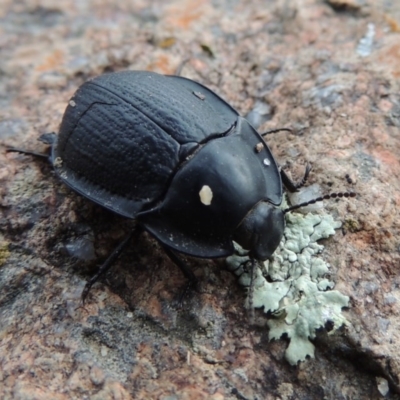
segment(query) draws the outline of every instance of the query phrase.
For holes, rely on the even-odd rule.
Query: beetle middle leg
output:
[[[182,304],[184,298],[192,288],[196,287],[198,281],[192,270],[190,268],[174,251],[164,245],[163,247],[164,250],[168,256],[181,270],[184,275],[188,281],[185,287],[180,296],[179,304]]]
[[[246,272],[250,277],[250,281],[248,289],[248,301],[249,319],[251,324],[254,324],[255,319],[254,298],[255,273],[255,269],[258,267],[257,262],[257,260],[253,258],[249,259],[251,260],[246,260],[242,265],[244,272]]]
[[[81,297],[82,304],[84,304],[87,296],[93,284],[97,282],[101,276],[103,276],[112,266],[114,262],[118,259],[121,254],[125,249],[131,240],[133,236],[138,237],[143,230],[142,226],[135,226],[131,231],[124,239],[112,252],[104,262],[99,268],[95,275],[92,276],[87,282],[82,292]]]

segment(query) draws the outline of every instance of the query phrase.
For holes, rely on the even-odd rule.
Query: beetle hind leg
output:
[[[41,153],[35,152],[13,147],[7,147],[6,150],[6,152],[14,152],[26,155],[30,155],[39,158],[43,158],[49,161],[50,155],[45,153]]]
[[[14,147],[6,147],[6,152],[16,152],[21,154],[30,155],[39,158],[43,158],[47,160],[48,161],[50,161],[50,151],[47,153],[41,153]],[[56,134],[52,132],[53,133],[47,133],[40,136],[38,140],[45,144],[50,145],[51,145],[55,142]]]

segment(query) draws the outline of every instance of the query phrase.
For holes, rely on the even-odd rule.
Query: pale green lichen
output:
[[[319,256],[324,247],[316,242],[321,239],[333,235],[342,224],[336,221],[329,215],[324,215],[291,213],[286,215],[286,226],[283,239],[275,254],[272,262],[266,262],[261,267],[264,271],[257,267],[254,272],[253,307],[258,308],[264,307],[264,313],[269,313],[273,316],[268,320],[269,332],[269,339],[279,339],[285,334],[291,340],[285,354],[286,358],[290,364],[295,365],[299,361],[305,360],[307,356],[314,357],[314,347],[310,340],[314,338],[316,330],[324,326],[328,321],[334,325],[331,333],[347,322],[341,312],[343,307],[347,307],[350,298],[333,289],[335,283],[329,279],[329,265]],[[244,286],[248,287],[250,283],[250,272],[244,267],[249,259],[244,251],[237,246],[237,254],[227,258],[228,267],[239,277],[239,282]],[[250,299],[246,299],[247,307]]]

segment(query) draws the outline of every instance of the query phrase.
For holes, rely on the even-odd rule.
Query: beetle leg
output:
[[[183,300],[191,289],[196,286],[197,282],[198,282],[196,277],[193,272],[183,260],[173,251],[169,247],[163,246],[164,250],[170,259],[180,268],[182,272],[188,280],[187,284],[181,294],[179,300],[179,304],[182,304]]]
[[[164,250],[168,256],[181,270],[185,276],[189,281],[196,281],[197,279],[194,274],[192,270],[187,265],[176,253],[169,248],[165,246],[163,246]]]
[[[11,147],[7,147],[6,150],[6,152],[16,152],[21,154],[30,155],[40,158],[44,158],[47,160],[49,160],[49,154],[33,152],[34,151],[29,151],[18,148]]]
[[[282,131],[286,131],[292,133],[293,133],[293,130],[289,128],[279,128],[271,130],[270,130],[260,134],[264,139],[264,136],[275,133]]]
[[[292,181],[282,168],[280,168],[280,173],[282,181],[287,190],[292,193],[297,191],[300,188],[304,186],[309,176],[310,172],[312,168],[311,164],[307,163],[304,176],[300,182],[296,183]]]
[[[295,192],[300,188],[304,186],[308,178],[310,172],[312,168],[310,164],[307,164],[304,176],[300,182],[296,183],[291,180],[288,176],[283,169],[280,169],[281,178],[283,183],[289,192]],[[267,135],[275,133],[282,131],[286,131],[292,133],[293,133],[293,130],[289,128],[278,128],[260,134],[263,138]]]
[[[81,297],[82,304],[84,304],[87,296],[93,284],[97,282],[99,278],[107,272],[125,249],[127,245],[135,234],[137,235],[141,233],[142,231],[139,226],[135,226],[131,231],[124,239],[112,252],[105,261],[99,268],[95,275],[90,278],[87,282],[82,292]]]
[[[256,261],[253,257],[251,260],[250,275],[250,283],[248,295],[248,301],[250,316],[250,324],[254,324],[255,319],[254,300],[254,277],[256,265]]]
[[[41,142],[48,145],[52,145],[55,143],[57,135],[53,132],[50,132],[48,133],[43,134],[37,139]]]
[[[184,67],[190,59],[190,57],[185,59],[178,65],[178,66],[174,74],[174,75],[179,76],[181,76],[182,71]]]
[[[7,147],[5,152],[16,152],[21,154],[30,155],[40,158],[44,158],[48,161],[50,161],[50,152],[48,153],[41,153],[35,152],[13,147]],[[55,133],[48,133],[41,135],[38,140],[48,145],[52,145],[54,143],[56,135]]]

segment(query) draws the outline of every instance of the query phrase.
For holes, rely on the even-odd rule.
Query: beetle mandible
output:
[[[199,83],[179,76],[170,76],[144,71],[122,71],[98,76],[82,84],[70,100],[63,117],[58,135],[52,138],[50,160],[56,173],[64,183],[83,196],[120,215],[135,220],[137,226],[147,231],[161,243],[169,256],[185,271],[184,265],[174,251],[201,258],[226,257],[234,252],[233,241],[238,242],[249,254],[253,260],[263,261],[271,257],[281,241],[284,229],[284,210],[278,207],[282,201],[282,181],[288,190],[294,191],[306,181],[310,168],[306,168],[305,176],[299,185],[295,185],[278,166],[264,139],[238,112],[211,90]],[[93,283],[112,263],[129,241],[131,234],[115,251],[87,284],[83,293],[83,300]]]

